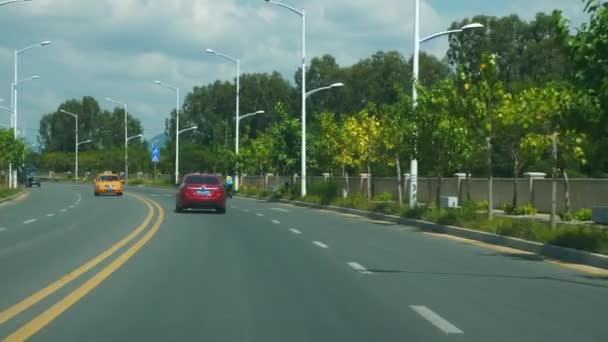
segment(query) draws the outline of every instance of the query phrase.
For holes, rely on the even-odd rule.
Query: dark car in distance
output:
[[[35,184],[37,187],[41,187],[41,185],[40,178],[34,173],[30,173],[26,178],[25,185],[27,187],[33,187]]]
[[[187,209],[214,209],[220,213],[226,213],[226,195],[220,177],[210,174],[205,174],[198,173],[185,175],[183,179],[176,195],[176,200],[175,211],[179,213]]]

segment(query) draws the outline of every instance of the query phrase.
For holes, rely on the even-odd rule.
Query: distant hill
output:
[[[163,133],[164,134],[159,134],[150,139],[150,146],[164,147],[166,143],[167,139],[166,135]]]

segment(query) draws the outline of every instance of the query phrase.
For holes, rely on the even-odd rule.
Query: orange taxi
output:
[[[123,182],[118,175],[112,173],[112,172],[107,171],[102,174],[98,175],[95,180],[94,187],[94,192],[95,196],[106,194],[114,194],[118,196],[123,196]]]

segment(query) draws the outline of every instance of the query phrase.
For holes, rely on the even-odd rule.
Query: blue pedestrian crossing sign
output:
[[[152,159],[152,163],[159,163],[160,161],[160,148],[155,146],[153,148],[152,146],[152,151],[151,155]]]

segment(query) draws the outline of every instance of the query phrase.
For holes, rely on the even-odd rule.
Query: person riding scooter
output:
[[[232,196],[233,180],[231,176],[227,176],[225,181],[224,186],[226,192],[229,198],[232,198]]]

